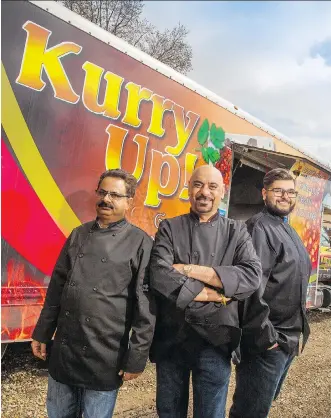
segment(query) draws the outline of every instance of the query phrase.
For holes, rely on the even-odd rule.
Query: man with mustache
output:
[[[297,196],[294,179],[286,169],[275,169],[268,172],[264,177],[262,194],[265,205],[264,210],[247,221],[247,225],[257,252],[261,260],[263,272],[261,287],[241,305],[243,334],[241,344],[241,362],[236,368],[236,388],[230,413],[230,418],[267,418],[273,400],[277,398],[292,361],[299,351],[299,337],[303,334],[303,348],[309,336],[309,327],[306,317],[306,298],[308,282],[311,271],[311,265],[308,253],[296,232],[285,219],[294,209]]]
[[[151,257],[150,272],[150,285],[156,296],[157,308],[156,328],[150,356],[152,361],[156,362],[157,380],[157,410],[160,418],[185,418],[187,414],[189,393],[189,380],[192,373],[194,414],[195,418],[214,418],[224,417],[228,386],[231,369],[231,353],[239,345],[240,337],[238,310],[238,301],[248,297],[260,286],[261,266],[244,223],[220,217],[218,209],[220,202],[224,195],[224,187],[221,173],[215,167],[203,166],[194,171],[189,183],[190,213],[162,221],[156,235]]]
[[[124,381],[137,378],[144,370],[153,334],[155,319],[152,300],[149,292],[146,271],[149,262],[152,240],[144,231],[127,222],[125,215],[131,206],[138,181],[130,174],[121,169],[107,170],[101,175],[96,192],[96,206],[97,218],[74,229],[68,238],[55,266],[48,289],[44,306],[33,334],[32,348],[34,355],[44,360],[46,359],[46,346],[56,332],[50,359],[47,401],[48,418],[73,418],[83,416],[87,418],[109,418],[113,415],[118,389]]]

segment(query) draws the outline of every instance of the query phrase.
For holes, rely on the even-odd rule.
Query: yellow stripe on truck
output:
[[[79,226],[81,223],[69,205],[56,183],[48,169],[37,147],[26,123],[19,106],[2,62],[1,80],[2,86],[2,124],[12,148],[26,176],[40,200],[63,234],[67,237],[75,227]]]

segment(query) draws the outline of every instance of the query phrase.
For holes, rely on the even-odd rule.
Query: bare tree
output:
[[[180,22],[172,29],[167,29],[162,32],[145,19],[141,18],[143,10],[144,4],[142,0],[96,0],[74,1],[66,0],[60,2],[66,7],[94,23],[113,34],[125,40],[129,43],[169,66],[186,75],[192,68],[192,48],[187,42],[188,30]]]
[[[144,39],[144,44],[140,48],[145,52],[178,71],[187,74],[192,68],[192,49],[185,39],[189,32],[180,22],[171,30],[167,29],[162,32],[154,28],[154,30],[149,32]]]

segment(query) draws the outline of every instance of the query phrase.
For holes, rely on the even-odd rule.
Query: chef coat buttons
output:
[[[97,287],[93,287],[93,291],[97,291]]]
[[[86,317],[85,321],[88,322],[90,321],[90,318],[88,317]]]
[[[193,254],[195,257],[198,256],[198,252],[196,251],[195,250]]]
[[[78,257],[81,258],[85,255],[83,253],[79,253]]]
[[[211,256],[214,257],[215,255],[215,253],[211,253]]]
[[[69,316],[70,314],[69,310],[68,312],[67,310],[65,313],[66,316]]]
[[[101,260],[104,264],[107,260],[107,259],[103,257],[102,259],[101,257]]]
[[[83,349],[81,350],[86,351],[87,347],[86,345],[81,348]]]
[[[195,223],[195,226],[198,226],[198,223]]]
[[[70,286],[75,286],[76,282],[75,284],[75,281],[71,281],[70,284]]]

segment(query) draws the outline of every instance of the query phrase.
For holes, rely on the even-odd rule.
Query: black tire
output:
[[[326,289],[322,289],[323,295],[323,300],[321,308],[326,308],[330,306],[331,304],[331,290],[324,288]]]

